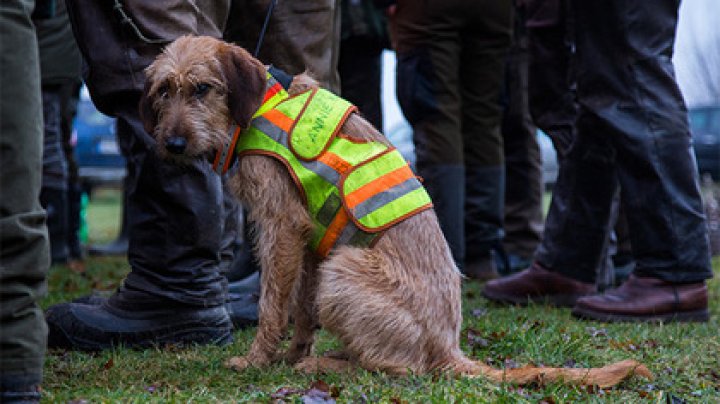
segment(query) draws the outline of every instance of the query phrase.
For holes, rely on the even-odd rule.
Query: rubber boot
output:
[[[498,250],[500,258],[505,255],[501,247],[501,242],[503,235],[504,195],[504,167],[500,166],[492,167],[467,167],[465,179],[465,241],[466,249],[465,268],[468,276],[480,280],[488,280],[498,276],[495,250]]]
[[[459,268],[463,267],[465,260],[465,236],[464,232],[465,210],[465,167],[458,165],[443,165],[438,164],[434,165],[418,166],[418,172],[424,181],[424,185],[430,196],[442,230],[451,250],[454,259]]]
[[[41,189],[40,200],[41,204],[47,213],[47,224],[50,243],[51,257],[53,264],[59,264],[66,263],[69,258],[67,232],[67,191],[45,187]]]

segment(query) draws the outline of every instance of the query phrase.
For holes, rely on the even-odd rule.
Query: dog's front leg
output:
[[[284,356],[286,361],[293,364],[311,354],[314,342],[315,331],[318,325],[317,313],[315,304],[318,280],[318,260],[309,253],[305,260],[305,267],[301,278],[297,283],[294,291],[293,306],[293,311],[294,333],[287,354]]]
[[[290,300],[294,285],[302,269],[305,246],[305,242],[301,231],[289,224],[273,222],[264,223],[258,222],[260,230],[258,242],[260,262],[262,267],[261,284],[261,293],[259,305],[259,324],[256,336],[247,355],[243,357],[230,358],[227,365],[236,370],[241,370],[250,366],[261,367],[270,364],[274,359],[279,344],[287,328]]]

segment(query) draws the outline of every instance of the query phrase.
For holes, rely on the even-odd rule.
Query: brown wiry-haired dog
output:
[[[454,263],[433,210],[424,210],[389,228],[372,248],[339,246],[325,259],[317,258],[307,246],[313,225],[302,196],[285,166],[275,158],[261,155],[248,155],[240,159],[238,168],[230,180],[232,191],[248,209],[257,229],[257,252],[262,268],[260,308],[257,334],[247,355],[230,359],[227,364],[235,369],[265,366],[278,359],[277,348],[286,331],[291,307],[295,328],[289,349],[283,358],[303,371],[342,370],[354,365],[394,374],[423,373],[438,370],[471,376],[483,375],[493,380],[520,383],[556,380],[602,386],[612,385],[633,374],[651,376],[646,367],[632,360],[592,369],[534,368],[499,370],[465,357],[458,344],[461,327],[461,276]],[[248,127],[265,94],[267,69],[242,48],[208,37],[183,37],[169,45],[147,70],[147,84],[140,108],[146,128],[157,139],[159,155],[177,163],[198,158],[210,158],[228,142],[228,132],[233,121],[242,128]],[[348,359],[310,357],[317,322],[343,341]],[[340,129],[346,136],[389,144],[385,137],[357,114],[352,114]],[[294,77],[288,92],[293,95],[307,90],[316,84],[307,75]]]

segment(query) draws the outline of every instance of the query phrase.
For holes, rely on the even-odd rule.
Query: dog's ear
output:
[[[228,91],[227,97],[230,115],[241,128],[248,128],[253,115],[260,107],[264,96],[267,79],[264,66],[244,49],[234,45],[229,45],[221,49],[220,60]]]
[[[153,107],[152,102],[149,96],[149,92],[151,87],[151,83],[149,79],[146,79],[145,85],[139,103],[139,114],[145,130],[149,135],[153,135],[157,122],[157,114]]]

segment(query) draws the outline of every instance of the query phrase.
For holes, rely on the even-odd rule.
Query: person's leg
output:
[[[397,53],[397,97],[403,113],[413,127],[417,169],[432,200],[439,222],[457,265],[462,268],[465,260],[465,173],[461,124],[461,98],[459,88],[460,43],[458,20],[437,1],[400,3],[392,20],[392,27]]]
[[[47,214],[47,224],[50,242],[51,259],[52,263],[66,263],[69,255],[67,238],[68,218],[67,212],[68,200],[68,169],[63,146],[61,120],[61,85],[42,85],[44,134],[43,161],[42,168],[43,176],[40,201]]]
[[[293,75],[301,73],[306,70],[326,88],[336,93],[341,91],[337,69],[339,54],[340,22],[340,11],[339,0],[312,0],[310,1],[278,1],[270,20],[258,57],[264,63],[270,64]],[[234,42],[248,50],[252,54],[255,50],[270,0],[233,0],[228,23],[228,28],[225,32],[224,39]]]
[[[704,281],[712,276],[706,224],[699,192],[698,177],[691,142],[685,104],[675,80],[671,61],[679,1],[673,0],[649,3],[639,0],[610,2],[578,1],[574,3],[578,25],[584,28],[577,33],[578,57],[578,96],[582,106],[578,122],[579,137],[604,136],[610,138],[617,153],[618,171],[636,265],[633,275],[620,287],[601,296],[579,300],[576,315],[604,320],[707,320],[707,291]]]
[[[89,66],[88,85],[93,99],[101,110],[118,118],[118,135],[129,159],[127,198],[129,242],[128,261],[132,269],[117,292],[99,305],[68,303],[52,306],[47,313],[50,328],[49,345],[74,349],[103,349],[116,344],[135,346],[169,343],[227,343],[231,338],[232,325],[224,305],[227,296],[227,282],[222,273],[222,260],[228,257],[223,251],[231,247],[225,227],[228,214],[220,177],[214,174],[209,163],[200,161],[181,167],[162,162],[154,151],[155,141],[143,129],[137,107],[144,80],[142,71],[160,50],[162,43],[144,43],[126,23],[122,23],[111,4],[96,4],[90,1],[78,0],[67,3],[78,43]],[[170,40],[180,32],[219,36],[228,9],[220,2],[200,7],[178,0],[177,13],[151,12],[160,4],[125,2],[126,11],[137,27],[146,31],[145,36]],[[151,18],[163,15],[161,23]],[[233,238],[236,229],[228,229]]]
[[[30,16],[35,2],[27,0],[7,0],[0,4],[0,123],[0,159],[2,166],[0,173],[0,263],[0,367],[0,402],[22,401],[37,402],[40,396],[38,387],[42,380],[47,328],[38,301],[46,292],[46,276],[49,265],[49,246],[44,212],[39,202],[43,134],[40,77],[37,42]]]
[[[530,116],[528,98],[528,62],[527,35],[525,25],[525,7],[517,7],[515,19],[515,38],[506,65],[505,92],[505,108],[503,113],[502,128],[506,178],[504,216],[504,229],[503,248],[506,255],[505,259],[498,260],[498,271],[502,274],[513,273],[528,267],[534,252],[542,237],[544,219],[542,208],[543,187],[542,172],[542,160],[535,127]]]
[[[465,236],[466,254],[465,261],[466,271],[471,277],[484,278],[495,272],[495,261],[492,250],[502,248],[505,186],[505,173],[501,127],[502,114],[500,100],[504,80],[505,64],[512,41],[512,20],[513,10],[512,1],[494,1],[477,2],[474,7],[461,11],[466,21],[460,31],[461,51],[459,81],[457,85],[461,95],[461,127],[466,175],[465,182]]]
[[[356,105],[363,116],[379,130],[383,130],[383,123],[381,97],[381,58],[382,50],[375,42],[360,38],[352,38],[341,41],[338,69],[341,81],[341,96]]]
[[[545,7],[554,6],[553,10],[545,10],[542,21],[531,15],[529,23],[530,74],[529,91],[530,108],[535,122],[550,135],[557,150],[560,168],[545,226],[543,239],[534,255],[535,263],[528,269],[512,276],[488,283],[482,293],[490,300],[525,304],[528,300],[545,301],[564,306],[572,306],[577,298],[595,292],[595,270],[603,254],[606,229],[610,212],[610,202],[615,191],[614,155],[607,140],[600,136],[577,140],[574,132],[577,109],[572,83],[573,77],[562,1],[543,3]],[[582,177],[584,171],[594,179],[587,180]]]
[[[67,214],[68,218],[67,239],[69,257],[71,266],[82,269],[81,262],[83,258],[83,253],[81,243],[79,238],[82,197],[82,190],[80,182],[77,162],[74,153],[75,149],[72,138],[72,129],[73,121],[76,115],[81,83],[80,79],[76,80],[69,80],[62,85],[61,92],[61,127],[64,153],[68,169],[68,205]]]

